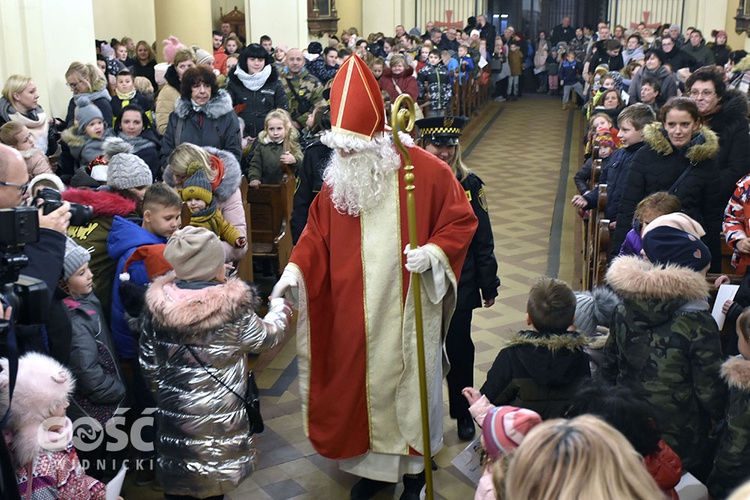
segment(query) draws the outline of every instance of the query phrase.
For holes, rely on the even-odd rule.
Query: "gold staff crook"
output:
[[[425,357],[421,294],[421,285],[419,273],[411,273],[411,281],[414,294],[415,322],[421,408],[426,490],[426,500],[433,500],[432,464],[425,361]],[[411,132],[415,124],[414,102],[408,94],[402,94],[395,101],[392,107],[391,118],[391,124],[394,142],[399,151],[403,154],[406,164],[404,168],[407,196],[407,212],[410,250],[418,248],[416,212],[413,190],[415,177],[413,171],[410,155],[402,143],[398,135],[400,131]]]

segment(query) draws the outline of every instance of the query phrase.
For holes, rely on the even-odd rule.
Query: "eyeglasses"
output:
[[[700,91],[696,90],[692,90],[687,93],[688,96],[692,98],[696,98],[700,96],[707,98],[717,93],[715,91],[707,90]]]
[[[0,181],[0,186],[5,186],[18,188],[20,191],[21,196],[23,196],[27,191],[29,187],[29,183],[23,184],[22,184]]]

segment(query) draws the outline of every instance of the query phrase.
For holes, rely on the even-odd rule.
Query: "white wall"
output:
[[[311,39],[308,33],[307,24],[307,0],[245,0],[245,12],[250,13],[249,20],[248,42],[258,43],[261,36],[266,35],[270,36],[274,44],[282,43],[292,47],[305,48]]]
[[[154,0],[93,0],[92,4],[94,16],[95,32],[96,38],[102,40],[109,40],[113,38],[121,39],[125,36],[129,36],[136,42],[144,39],[149,44],[155,41],[156,37]]]

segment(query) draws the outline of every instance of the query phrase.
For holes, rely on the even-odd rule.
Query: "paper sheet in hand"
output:
[[[117,474],[110,482],[106,484],[106,500],[118,500],[123,484],[127,471],[127,467],[123,465]]]
[[[739,285],[724,284],[719,287],[712,312],[712,315],[716,322],[719,330],[723,328],[726,316],[722,311],[722,307],[727,300],[733,300],[739,287]]]
[[[455,466],[458,470],[468,478],[475,484],[477,484],[482,474],[481,458],[482,454],[481,437],[481,431],[476,439],[472,442],[452,460],[451,464]]]

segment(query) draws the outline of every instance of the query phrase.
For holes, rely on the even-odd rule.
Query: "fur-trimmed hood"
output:
[[[148,289],[146,300],[147,307],[152,317],[155,328],[165,328],[179,332],[182,339],[187,342],[203,339],[205,334],[255,311],[259,300],[258,294],[243,281],[236,278],[229,278],[226,283],[213,285],[209,284],[205,287],[196,289],[190,288],[182,288],[177,285],[174,271],[156,279]]]
[[[690,162],[695,164],[715,157],[719,152],[719,145],[718,136],[708,127],[704,126],[694,135],[689,144],[685,155]],[[661,123],[655,122],[646,126],[644,130],[644,137],[645,141],[654,151],[663,156],[667,156],[675,152],[673,147],[669,140]]]
[[[112,217],[118,215],[124,218],[136,209],[136,202],[120,195],[106,190],[95,190],[70,188],[62,193],[62,197],[66,201],[92,206],[95,216]]]
[[[19,358],[17,378],[13,394],[13,401],[10,418],[8,422],[8,429],[13,435],[12,445],[16,461],[22,465],[27,464],[44,449],[50,449],[54,443],[41,443],[38,436],[39,428],[55,412],[65,405],[75,388],[75,379],[69,370],[51,357],[40,353],[30,352]],[[4,415],[8,405],[9,375],[7,359],[1,358],[0,363],[2,370],[0,374],[0,413]],[[67,429],[71,421],[65,419],[65,434],[73,428]]]
[[[554,352],[562,349],[573,350],[579,350],[585,348],[589,342],[586,337],[574,331],[570,331],[558,334],[547,334],[534,331],[520,331],[510,339],[508,346],[519,345],[531,345],[535,347],[541,347]]]
[[[653,264],[637,256],[620,256],[613,261],[606,275],[606,280],[613,290],[625,299],[651,299],[661,301],[671,301],[681,299],[685,302],[690,301],[704,300],[708,295],[708,285],[703,275],[688,268],[675,265],[668,265],[664,267]]]
[[[575,331],[547,334],[534,331],[521,331],[512,337],[506,349],[512,349],[515,357],[523,366],[531,378],[544,387],[564,386],[575,382],[580,378],[582,358],[585,348],[589,342],[585,336]],[[554,363],[549,362],[554,357]]]
[[[235,156],[230,152],[212,147],[206,146],[203,149],[210,154],[216,156],[223,162],[224,168],[224,175],[219,185],[213,192],[215,199],[219,202],[223,202],[229,199],[236,191],[240,187],[242,176],[240,165]],[[168,164],[163,173],[163,178],[166,183],[174,188],[175,185],[174,178],[170,167]]]
[[[78,126],[72,125],[66,129],[61,133],[61,137],[62,141],[66,143],[69,147],[74,148],[82,148],[85,144],[87,138],[85,134],[80,134],[78,131]]]
[[[742,59],[733,67],[732,72],[735,73],[743,72],[748,71],[750,70],[750,55],[746,56]]]
[[[215,120],[233,111],[232,100],[230,95],[224,90],[220,89],[216,95],[212,96],[209,100],[203,107],[204,114],[209,118]],[[175,101],[174,111],[179,118],[186,119],[191,113],[195,113],[191,101],[181,97]]]
[[[750,392],[750,360],[746,360],[741,356],[736,356],[729,359],[722,364],[721,371],[721,375],[728,384],[730,388],[738,389],[744,392]]]

